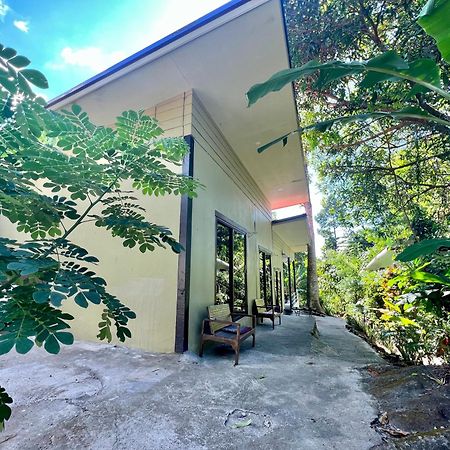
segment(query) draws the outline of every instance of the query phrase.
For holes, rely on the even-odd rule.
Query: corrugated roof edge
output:
[[[135,53],[107,69],[97,74],[62,94],[52,99],[47,103],[47,107],[51,107],[91,86],[143,58],[203,26],[230,12],[251,1],[252,0],[233,0],[205,15],[143,49]]]

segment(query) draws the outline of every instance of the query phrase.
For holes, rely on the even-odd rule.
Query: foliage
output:
[[[321,190],[327,193],[324,201],[336,214],[322,214],[322,222],[328,222],[327,239],[331,245],[339,227],[352,228],[356,226],[375,227],[391,235],[390,229],[395,228],[396,238],[405,238],[401,225],[405,223],[417,238],[424,238],[423,227],[433,228],[436,236],[445,231],[448,223],[449,155],[449,94],[448,90],[449,66],[436,47],[434,37],[445,57],[446,42],[441,18],[442,8],[447,8],[448,0],[427,3],[424,8],[419,2],[379,2],[375,0],[285,0],[291,52],[296,67],[279,72],[266,82],[252,87],[248,94],[249,102],[253,103],[271,90],[276,90],[295,79],[298,92],[297,101],[303,125],[293,132],[303,131],[309,153],[308,158],[317,172]],[[286,143],[291,133],[287,133],[258,149],[262,151],[277,142]],[[428,37],[424,29],[432,34]]]
[[[295,254],[295,277],[296,279],[295,284],[297,292],[297,298],[300,306],[306,306],[307,302],[307,254],[303,252],[299,252]]]
[[[322,132],[330,130],[333,125],[337,123],[344,125],[356,122],[371,120],[373,122],[386,118],[402,121],[416,122],[434,125],[438,124],[441,132],[449,135],[450,120],[444,113],[445,107],[440,111],[426,102],[431,98],[438,107],[450,100],[450,93],[441,87],[441,72],[438,63],[432,58],[421,57],[408,61],[392,50],[388,50],[365,61],[351,61],[333,60],[322,63],[315,60],[310,60],[299,67],[289,68],[276,73],[266,81],[252,86],[247,93],[249,107],[270,92],[277,91],[296,80],[304,78],[314,78],[314,83],[310,85],[314,91],[323,92],[332,85],[347,80],[347,87],[331,97],[337,102],[348,102],[353,100],[352,96],[360,102],[367,90],[371,98],[365,103],[363,112],[354,114],[337,115],[324,121],[317,122],[307,126],[303,126],[264,145],[258,149],[260,153],[276,143],[281,142],[286,145],[288,137],[293,133],[315,130]],[[447,9],[448,0],[441,0],[438,6],[434,0],[429,1],[419,16],[419,24],[427,24],[427,30],[436,33],[439,39],[440,48],[446,51],[449,43],[445,38],[445,33],[440,25],[442,9]],[[401,96],[386,102],[378,97],[379,86],[388,83],[388,93],[390,89],[389,84],[403,81],[407,89]],[[369,13],[363,7],[364,3],[360,2],[364,15]],[[379,105],[385,108],[381,110],[373,109]],[[379,24],[381,11],[376,18]],[[377,34],[377,42],[381,40]]]
[[[448,234],[449,220],[450,129],[448,80],[450,43],[445,13],[450,6],[449,0],[421,2],[362,0],[285,0],[290,46],[296,67],[279,72],[264,83],[253,86],[248,93],[249,104],[295,80],[302,126],[292,133],[302,132],[307,148],[309,161],[317,173],[323,198],[323,209],[318,218],[326,245],[325,253],[319,265],[320,296],[328,313],[344,316],[363,330],[371,340],[411,362],[418,362],[438,356],[448,360],[449,323],[448,308],[448,287],[449,265],[444,252],[434,253],[437,248],[448,248],[448,239],[434,240]],[[363,267],[385,247],[403,246],[412,240],[421,241],[398,255],[399,265],[382,273],[366,272]],[[261,152],[279,141],[285,146],[290,132],[257,149]]]
[[[436,362],[436,358],[446,361],[450,361],[450,293],[447,288],[450,284],[448,254],[427,255],[428,261],[418,260],[389,268],[382,272],[369,272],[364,270],[364,266],[385,242],[380,241],[371,248],[349,248],[340,251],[328,250],[323,261],[319,264],[320,274],[319,278],[323,303],[328,313],[345,317],[355,327],[366,334],[373,343],[411,363]]]
[[[183,139],[166,139],[156,120],[141,112],[125,111],[117,118],[114,128],[96,126],[79,106],[73,105],[69,111],[56,112],[46,109],[43,101],[32,92],[30,84],[44,89],[47,85],[45,77],[35,70],[23,68],[29,64],[28,59],[17,55],[13,49],[0,46],[0,78],[2,109],[2,121],[0,125],[0,214],[29,238],[25,242],[4,238],[0,238],[0,354],[5,354],[14,347],[18,353],[27,353],[35,344],[56,355],[62,345],[71,345],[73,341],[69,323],[74,318],[61,310],[63,301],[73,301],[84,309],[91,304],[102,305],[103,311],[99,325],[99,339],[111,341],[114,327],[116,337],[122,342],[132,336],[127,324],[136,314],[107,290],[107,282],[96,274],[93,268],[99,261],[85,249],[70,240],[74,231],[87,222],[109,231],[112,236],[121,239],[125,247],[138,247],[142,253],[169,246],[176,254],[183,250],[168,228],[151,222],[135,194],[123,186],[129,186],[145,195],[195,195],[197,182],[188,177],[173,172],[170,166],[180,166],[188,148]],[[10,400],[2,390],[0,401],[0,424],[8,419]]]
[[[336,249],[350,238],[355,231],[369,231],[392,243],[412,238],[420,240],[445,235],[449,225],[449,201],[450,145],[447,126],[418,119],[394,121],[385,117],[393,112],[420,112],[448,122],[448,93],[449,67],[445,50],[445,31],[449,28],[443,25],[442,8],[448,8],[447,2],[379,2],[375,0],[285,0],[291,50],[296,67],[287,73],[304,75],[296,84],[299,93],[297,100],[304,129],[311,130],[304,135],[310,165],[317,171],[324,207],[318,219],[328,247]],[[441,92],[426,89],[424,83],[432,82]],[[386,78],[390,70],[403,72],[392,78]],[[368,119],[363,123],[352,121],[356,118]],[[413,82],[409,76],[422,78]],[[332,127],[338,120],[340,127]]]
[[[396,258],[399,261],[406,262],[411,261],[419,257],[427,256],[443,248],[450,248],[450,239],[426,239],[408,247],[401,252]]]
[[[275,139],[259,148],[260,153],[278,142],[285,146],[290,134],[302,132],[310,165],[315,169],[323,199],[323,209],[317,218],[327,246],[319,270],[322,300],[328,312],[345,316],[365,331],[373,341],[385,345],[408,361],[417,361],[443,352],[441,343],[448,339],[448,317],[445,312],[445,291],[448,263],[442,260],[440,270],[433,265],[412,270],[401,265],[408,283],[400,287],[386,285],[394,275],[390,271],[384,276],[363,271],[365,264],[385,247],[403,246],[406,242],[434,239],[448,234],[449,224],[450,150],[449,38],[446,16],[450,4],[448,0],[421,2],[362,0],[285,0],[291,54],[295,67],[281,71],[265,82],[251,87],[247,95],[250,105],[269,93],[295,81],[302,126]],[[429,298],[437,302],[436,308],[429,309]],[[405,251],[419,256],[417,248]],[[431,244],[428,253],[429,258],[434,248]]]

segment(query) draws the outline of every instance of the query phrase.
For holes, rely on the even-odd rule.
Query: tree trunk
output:
[[[307,305],[309,309],[322,313],[325,313],[320,303],[319,294],[319,289],[317,271],[316,257],[314,236],[313,219],[311,203],[307,201],[304,205],[307,217],[307,223],[310,243],[308,244],[307,261]]]

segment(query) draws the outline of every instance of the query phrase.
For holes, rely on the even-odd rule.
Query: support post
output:
[[[317,272],[317,268],[315,246],[313,222],[312,208],[310,202],[306,202],[304,205],[307,217],[309,240],[307,256],[308,257],[307,262],[307,305],[309,309],[322,313],[324,313],[323,309],[320,303],[319,294],[319,289]]]
[[[295,265],[296,267],[295,261],[295,257],[293,261],[292,261],[293,279],[293,286],[294,296],[296,297],[297,292],[296,279],[296,272]],[[291,298],[291,312],[293,308],[293,302]]]
[[[291,278],[291,261],[289,256],[288,259],[287,263],[288,269],[288,282],[289,300],[289,304],[290,306],[289,315],[292,311],[292,290],[291,285],[292,287]]]

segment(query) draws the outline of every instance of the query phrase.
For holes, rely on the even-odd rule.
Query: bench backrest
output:
[[[222,320],[227,321],[232,321],[232,318],[229,304],[220,304],[216,305],[212,305],[207,307],[208,311],[208,318],[213,320],[214,319]],[[227,326],[226,324],[210,322],[210,327],[212,334],[219,330]]]
[[[265,303],[263,299],[255,299],[255,304],[256,308],[262,312],[267,310]]]

